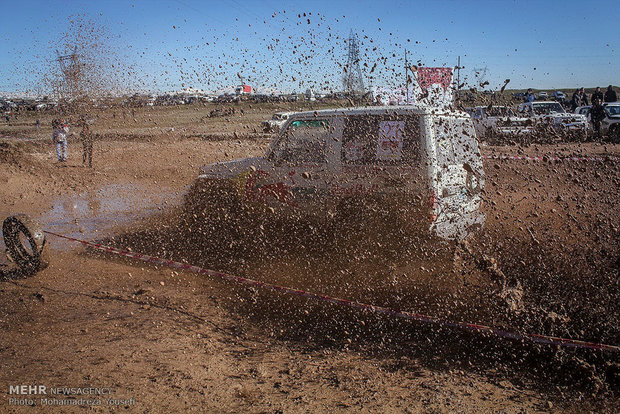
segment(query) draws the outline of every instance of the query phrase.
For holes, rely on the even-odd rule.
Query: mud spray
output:
[[[327,218],[311,215],[282,215],[271,209],[242,204],[236,194],[224,188],[206,188],[198,183],[189,189],[182,206],[142,221],[123,233],[99,241],[103,244],[250,278],[263,282],[398,310],[409,311],[451,321],[477,321],[500,328],[519,327],[521,331],[613,344],[618,343],[617,304],[613,298],[617,296],[617,249],[611,216],[607,228],[601,225],[601,215],[591,215],[614,198],[581,200],[587,208],[580,221],[573,220],[581,188],[560,184],[574,177],[580,184],[592,177],[614,179],[616,163],[573,164],[545,162],[525,163],[514,160],[496,160],[491,169],[487,227],[481,236],[458,244],[437,240],[413,230],[417,227],[385,206],[352,203],[345,216]],[[330,342],[345,337],[360,342],[407,343],[415,347],[426,341],[446,347],[449,353],[498,357],[515,365],[526,362],[547,375],[582,381],[599,390],[618,385],[618,363],[613,357],[579,351],[549,350],[517,344],[506,345],[441,328],[414,326],[357,311],[335,308],[306,299],[265,293],[259,289],[223,282],[230,294],[222,299],[225,306],[249,319],[275,337]],[[544,172],[563,195],[538,194],[536,187],[518,197],[510,190],[516,177],[525,181]],[[555,204],[565,200],[566,221],[558,225]],[[522,215],[533,220],[526,226],[518,216],[511,218],[507,214],[521,208],[531,212]],[[589,306],[593,296],[602,306]],[[583,247],[596,245],[597,240],[601,250]],[[595,224],[586,220],[596,217]]]

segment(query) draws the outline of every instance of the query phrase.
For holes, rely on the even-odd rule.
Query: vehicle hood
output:
[[[256,169],[261,169],[265,167],[267,161],[262,157],[253,157],[251,158],[246,158],[223,162],[219,162],[202,166],[199,171],[199,178],[229,178],[234,177],[253,168]]]
[[[546,118],[550,118],[557,121],[574,120],[573,122],[586,122],[586,118],[587,119],[584,115],[580,114],[562,113],[550,113],[552,114],[541,115],[541,117]]]
[[[527,122],[529,118],[518,117],[512,116],[509,116],[505,117],[489,117],[489,119],[498,122],[502,122],[507,124],[511,123],[515,123],[519,124],[520,123]]]

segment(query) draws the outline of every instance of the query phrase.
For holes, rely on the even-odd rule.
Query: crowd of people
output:
[[[612,86],[613,85],[609,85],[605,93],[602,92],[600,87],[596,87],[595,91],[592,93],[590,101],[593,105],[597,101],[600,103],[617,102],[617,95]],[[574,91],[572,96],[571,103],[571,109],[574,111],[577,107],[589,105],[587,96],[583,87]]]
[[[590,101],[591,102],[590,119],[595,137],[601,138],[601,122],[606,118],[605,110],[602,103],[617,102],[617,95],[612,86],[613,85],[609,85],[605,93],[602,92],[600,87],[596,87],[595,91],[592,93]],[[583,87],[574,92],[571,101],[571,108],[573,111],[578,107],[588,105],[588,99]]]

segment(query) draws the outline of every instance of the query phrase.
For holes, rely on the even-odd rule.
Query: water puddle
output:
[[[94,240],[111,235],[113,230],[152,215],[170,206],[178,204],[182,198],[182,194],[165,187],[160,187],[154,190],[135,184],[113,184],[101,188],[95,191],[86,191],[76,196],[56,199],[51,209],[38,218],[41,225],[44,229],[71,237],[88,240]],[[71,242],[54,237],[47,236],[54,248],[64,250],[72,247]]]

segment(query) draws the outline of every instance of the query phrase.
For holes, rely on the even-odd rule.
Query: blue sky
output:
[[[81,14],[105,27],[107,34],[104,40],[112,51],[114,69],[123,73],[127,88],[158,91],[170,91],[190,86],[207,90],[220,90],[239,83],[239,75],[259,90],[304,91],[308,86],[318,90],[340,90],[342,83],[342,65],[346,60],[346,40],[352,28],[361,40],[362,68],[367,85],[394,86],[403,82],[403,55],[406,48],[410,60],[428,66],[455,66],[459,55],[464,69],[460,74],[473,87],[483,73],[491,88],[499,88],[505,79],[511,79],[509,88],[533,88],[546,89],[619,84],[618,16],[602,2],[525,0],[502,1],[323,1],[241,0],[197,1],[193,0],[107,1],[1,1],[0,19],[0,92],[35,90],[50,65],[54,64],[55,50],[61,47],[60,36],[69,29],[70,15]]]

